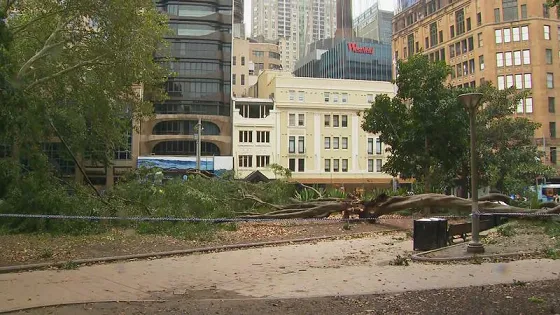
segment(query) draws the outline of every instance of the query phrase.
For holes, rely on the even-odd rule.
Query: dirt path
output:
[[[161,303],[107,303],[64,306],[13,313],[19,315],[23,314],[44,315],[50,314],[67,315],[158,314],[222,315],[237,314],[253,315],[270,314],[295,315],[306,314],[350,314],[355,315],[380,314],[446,314],[455,315],[490,314],[494,315],[503,314],[560,314],[560,279],[542,282],[522,283],[453,289],[408,292],[396,294],[356,296],[346,297],[331,297],[300,299],[270,300],[227,299],[223,300],[212,299],[199,300],[187,297],[175,298]]]

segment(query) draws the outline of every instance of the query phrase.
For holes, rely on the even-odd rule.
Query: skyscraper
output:
[[[388,11],[380,10],[378,0],[375,3],[354,19],[353,26],[355,33],[357,37],[372,39],[385,43],[391,43],[392,39],[392,19],[394,15],[392,11]]]
[[[261,36],[267,40],[279,40],[279,44],[281,51],[281,60],[283,68],[290,71],[293,69],[297,60],[305,55],[309,45],[315,41],[326,38],[333,37],[336,29],[336,0],[252,0],[252,37]]]
[[[198,120],[202,119],[203,135],[201,143],[201,156],[231,155],[231,78],[232,12],[232,0],[207,0],[203,2],[195,0],[178,2],[167,0],[157,0],[156,4],[161,11],[169,15],[169,25],[173,32],[167,39],[170,45],[171,60],[165,62],[175,74],[169,78],[166,86],[169,97],[165,102],[155,104],[155,117],[149,121],[142,123],[141,134],[143,138],[140,149],[142,155],[167,155],[192,156],[196,155],[196,141],[194,137]],[[234,4],[239,5],[243,1],[236,0]],[[236,13],[236,19],[243,18]]]

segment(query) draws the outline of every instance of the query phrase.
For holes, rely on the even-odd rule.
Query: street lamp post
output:
[[[467,93],[459,95],[459,100],[466,108],[468,110],[470,123],[470,154],[471,172],[472,222],[472,239],[467,248],[467,253],[484,253],[484,247],[480,241],[479,233],[480,231],[480,219],[478,205],[478,170],[476,160],[476,115],[478,107],[482,98],[482,93]]]

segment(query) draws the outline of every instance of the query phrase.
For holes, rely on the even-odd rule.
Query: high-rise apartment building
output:
[[[155,104],[155,118],[142,123],[141,132],[140,154],[162,156],[196,156],[195,130],[200,118],[202,122],[201,156],[210,156],[231,155],[231,54],[233,17],[232,12],[232,0],[208,0],[204,2],[194,0],[180,1],[157,0],[156,4],[161,11],[169,15],[169,25],[173,32],[167,39],[170,45],[171,60],[166,62],[174,73],[167,83],[168,101]],[[241,1],[235,1],[237,6]]]
[[[315,41],[333,36],[336,29],[336,0],[252,0],[252,37],[262,36],[267,40],[278,40],[282,58],[282,66],[284,70],[292,71],[297,60],[305,54],[309,45]]]
[[[379,6],[379,2],[376,2],[355,18],[353,24],[354,32],[357,37],[371,39],[390,44],[392,40],[392,19],[394,15],[393,11],[380,10]]]
[[[449,81],[454,86],[477,86],[486,81],[490,81],[501,90],[510,87],[530,90],[531,94],[519,103],[516,110],[516,115],[529,118],[542,125],[535,135],[536,142],[545,152],[547,162],[556,165],[558,161],[557,149],[560,145],[557,124],[560,120],[560,110],[556,110],[560,95],[556,81],[560,75],[560,14],[548,7],[545,0],[486,0],[482,1],[468,0],[420,0],[395,16],[393,22],[393,53],[396,60],[408,57],[419,52],[429,55],[432,60],[444,60],[453,68]]]

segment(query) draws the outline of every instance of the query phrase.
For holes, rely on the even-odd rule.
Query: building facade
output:
[[[336,28],[336,0],[252,0],[252,29],[251,36],[254,37],[262,36],[265,40],[279,41],[280,52],[282,57],[282,66],[284,70],[291,71],[297,60],[305,54],[308,48],[309,44],[317,40],[334,36]]]
[[[167,13],[169,17],[169,25],[173,33],[168,37],[171,59],[168,63],[171,70],[175,73],[167,82],[167,91],[170,98],[162,103],[155,103],[155,117],[149,121],[143,122],[141,128],[140,155],[185,156],[196,156],[195,127],[200,117],[202,121],[204,139],[201,146],[202,156],[210,156],[231,155],[231,66],[232,32],[233,17],[232,12],[232,0],[180,1],[157,0],[157,5],[160,10]]]
[[[291,170],[293,179],[305,184],[339,185],[372,185],[390,187],[392,180],[391,176],[382,172],[381,169],[387,158],[385,147],[377,135],[366,133],[361,127],[359,112],[370,107],[375,95],[380,94],[394,95],[394,85],[388,82],[308,78],[296,77],[286,71],[264,70],[259,76],[256,84],[250,90],[250,94],[256,99],[243,99],[236,101],[234,112],[234,131],[239,138],[234,153],[236,172],[242,177],[258,169],[272,176],[267,165],[275,163]],[[242,107],[254,106],[253,114]],[[264,132],[270,131],[270,138]]]
[[[531,95],[518,104],[516,115],[529,118],[541,124],[541,128],[535,132],[535,140],[545,153],[547,162],[556,165],[558,160],[557,149],[560,145],[557,132],[557,123],[560,119],[560,111],[556,110],[560,94],[556,88],[556,81],[560,75],[560,25],[558,12],[548,7],[545,0],[486,0],[482,1],[468,0],[457,1],[445,0],[420,0],[403,10],[394,17],[393,26],[393,52],[395,60],[406,58],[416,53],[422,52],[430,56],[431,60],[443,60],[453,68],[449,81],[453,86],[477,86],[486,81],[490,81],[500,89],[513,86],[517,88],[530,90]]]
[[[281,62],[278,43],[274,42],[267,42],[261,39],[250,39],[234,38],[233,46],[232,67],[232,91],[234,97],[244,97],[248,95],[248,89],[256,83],[257,77],[260,71],[267,69],[281,69]]]
[[[342,79],[380,81],[390,82],[392,79],[392,63],[391,48],[390,44],[385,44],[369,39],[356,38],[352,39],[336,38],[330,38],[314,43],[314,49],[297,63],[294,74],[299,77]]]
[[[379,10],[379,3],[376,1],[375,3],[354,19],[353,25],[354,31],[357,37],[370,39],[389,44],[392,42],[392,19],[395,14],[391,11]]]

